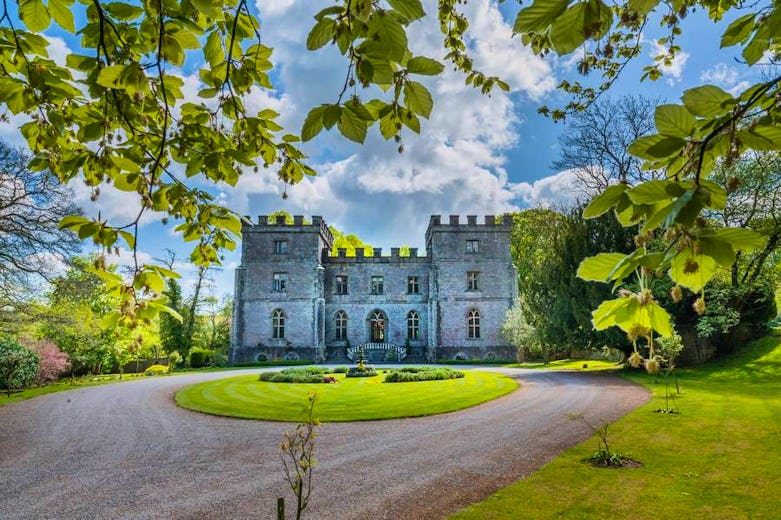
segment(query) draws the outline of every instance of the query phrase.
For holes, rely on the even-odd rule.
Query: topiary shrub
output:
[[[385,377],[384,382],[388,383],[409,382],[415,382],[435,380],[444,380],[455,379],[464,377],[464,372],[442,367],[404,367],[404,368],[392,370]]]
[[[168,374],[169,370],[168,366],[156,364],[150,366],[144,371],[144,375],[148,376],[163,375]]]
[[[38,374],[40,357],[35,353],[29,350],[13,339],[6,337],[0,337],[0,385],[7,391],[7,395],[10,395],[12,390],[16,390],[26,388],[34,383]]]
[[[350,367],[346,373],[346,377],[372,377],[377,375],[377,371],[373,367],[364,365],[363,364],[355,367]]]
[[[265,382],[284,383],[329,383],[336,382],[334,376],[326,376],[328,370],[321,367],[306,367],[304,368],[293,368],[287,369],[277,372],[264,372],[259,375],[259,381]]]
[[[201,368],[210,365],[212,361],[213,352],[212,350],[195,348],[190,353],[189,360],[189,364],[191,368]]]

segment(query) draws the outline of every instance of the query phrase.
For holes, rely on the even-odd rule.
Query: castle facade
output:
[[[231,362],[279,359],[309,359],[319,362],[342,362],[346,356],[353,360],[359,348],[370,361],[433,361],[437,359],[514,358],[514,350],[501,336],[500,331],[508,309],[513,305],[517,292],[517,278],[510,254],[511,217],[497,218],[489,215],[480,223],[471,215],[462,223],[458,216],[450,216],[446,223],[437,215],[431,217],[426,233],[426,255],[411,247],[409,256],[401,256],[399,248],[392,248],[390,256],[383,256],[381,248],[375,248],[371,257],[358,248],[354,257],[348,257],[342,248],[332,257],[333,237],[322,217],[313,216],[310,223],[296,215],[291,226],[280,216],[271,223],[268,217],[260,216],[256,225],[243,225],[241,265],[236,269]]]

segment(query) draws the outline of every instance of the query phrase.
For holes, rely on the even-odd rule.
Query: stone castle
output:
[[[241,265],[236,269],[233,335],[230,359],[232,363],[276,359],[309,359],[318,362],[343,362],[346,357],[353,360],[362,353],[369,361],[433,361],[437,359],[514,358],[514,350],[499,334],[507,311],[513,305],[517,292],[517,278],[510,251],[511,218],[488,216],[479,224],[476,216],[468,216],[465,223],[453,215],[445,222],[437,215],[431,217],[426,233],[426,256],[411,247],[409,256],[401,256],[399,248],[392,248],[390,256],[383,256],[381,248],[375,248],[371,257],[358,248],[354,257],[348,257],[344,248],[332,257],[333,237],[322,217],[312,217],[311,223],[296,215],[291,226],[280,216],[271,223],[268,217],[260,216],[256,225],[243,225]]]

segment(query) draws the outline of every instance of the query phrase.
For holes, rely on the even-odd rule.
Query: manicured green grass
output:
[[[614,370],[618,370],[622,368],[622,364],[610,361],[600,360],[588,360],[567,359],[552,361],[547,364],[540,362],[533,362],[504,365],[511,368],[537,369],[556,370],[581,371],[591,371]]]
[[[206,413],[243,418],[296,422],[303,419],[308,396],[312,392],[317,392],[316,416],[323,422],[333,422],[370,420],[431,415],[463,409],[505,395],[518,387],[517,381],[500,374],[467,370],[464,378],[448,380],[404,383],[382,383],[383,374],[368,378],[345,378],[343,374],[333,374],[339,382],[335,384],[268,383],[258,381],[257,375],[233,377],[188,386],[176,393],[176,401],[180,406]]]
[[[458,519],[529,519],[558,518],[581,519],[599,518],[622,519],[777,519],[781,510],[781,363],[781,337],[768,337],[747,346],[738,354],[696,369],[684,370],[679,373],[683,393],[678,399],[680,415],[657,414],[653,411],[664,406],[664,384],[634,370],[624,376],[649,388],[655,394],[652,400],[609,427],[611,448],[644,464],[642,468],[602,469],[583,464],[582,460],[597,450],[596,437],[567,451],[533,475],[454,515]]]

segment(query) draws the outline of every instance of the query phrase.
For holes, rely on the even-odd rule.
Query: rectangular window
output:
[[[477,240],[467,240],[466,243],[466,252],[469,253],[479,253],[479,241]]]
[[[345,275],[335,275],[335,294],[344,295],[348,294],[348,277]]]
[[[408,276],[408,285],[407,290],[408,294],[420,294],[420,285],[418,276]]]
[[[479,291],[479,271],[468,271],[467,274],[467,291]]]
[[[384,280],[382,276],[371,276],[371,295],[382,295],[384,292]]]
[[[273,292],[286,292],[287,286],[287,273],[278,272],[273,274],[273,289],[272,287]]]
[[[275,240],[274,243],[274,252],[277,254],[284,254],[288,252],[288,244],[286,240]]]

